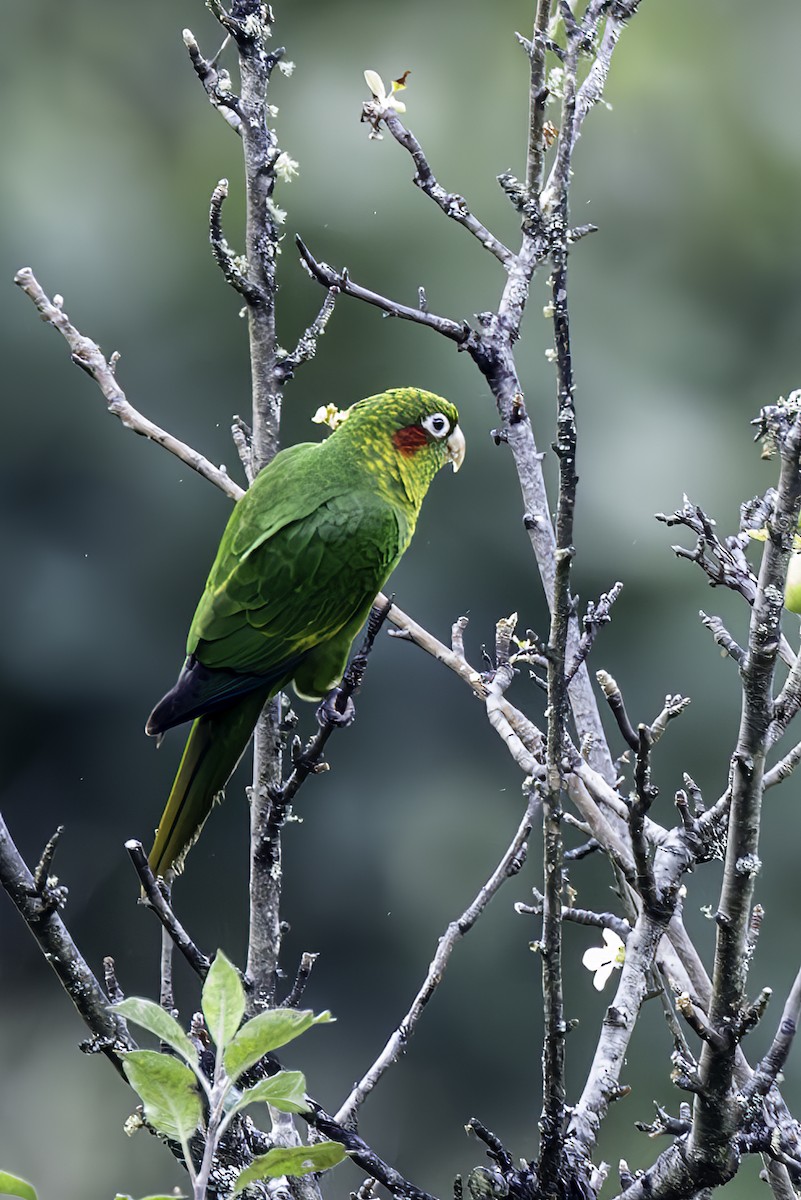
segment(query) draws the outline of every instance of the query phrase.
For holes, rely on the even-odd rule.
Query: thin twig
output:
[[[174,1014],[176,1009],[173,982],[173,951],[175,943],[167,927],[162,924],[161,937],[160,972],[159,1001],[161,1007],[167,1011]]]
[[[544,136],[545,110],[548,95],[546,87],[546,53],[545,40],[550,14],[551,0],[537,0],[532,39],[528,47],[530,62],[528,141],[526,180],[527,198],[529,203],[535,202],[539,210],[539,197],[543,186],[545,154],[545,140]]]
[[[176,947],[183,955],[200,979],[205,979],[211,964],[210,959],[200,951],[175,915],[150,868],[142,843],[134,839],[124,843],[142,885],[148,904],[153,910]]]
[[[504,703],[504,694],[513,677],[513,669],[506,664],[496,670],[486,685],[486,711],[489,722],[501,738],[510,754],[526,776],[543,780],[545,775],[543,735],[534,726],[530,725],[533,737],[525,740],[518,733],[509,719],[508,705]]]
[[[191,30],[184,28],[182,36],[193,67],[208,96],[211,104],[238,135],[242,136],[242,119],[235,106],[236,102],[232,97],[230,89],[230,79],[227,72],[218,70],[216,64],[219,54],[211,61],[204,58],[200,51],[198,44]]]
[[[34,878],[15,845],[3,819],[0,814],[0,882],[39,946],[45,959],[53,970],[93,1037],[87,1048],[105,1054],[121,1075],[123,1052],[136,1048],[136,1044],[129,1034],[125,1022],[109,1011],[110,999],[82,956],[55,907],[38,890]]]
[[[564,758],[570,709],[567,670],[569,640],[572,632],[575,640],[575,619],[570,587],[574,544],[574,520],[578,481],[576,466],[577,427],[568,294],[568,195],[579,44],[563,14],[569,36],[564,63],[562,110],[555,168],[557,182],[549,199],[552,273],[550,281],[557,382],[556,440],[553,446],[558,460],[558,488],[555,527],[555,565],[547,656],[548,721],[546,755],[546,784],[542,787],[544,888],[541,958],[544,1008],[543,1063],[543,1103],[539,1125],[541,1138],[537,1170],[544,1194],[553,1193],[564,1170],[563,1158],[566,1108],[565,1051],[566,1029],[562,959],[562,890],[564,881],[563,846],[561,827]],[[573,658],[580,659],[579,647],[572,648]]]
[[[59,825],[47,843],[38,862],[33,874],[35,891],[41,898],[44,894],[49,884],[50,871],[59,841],[64,831],[64,825]]]
[[[723,623],[721,617],[710,615],[699,609],[699,616],[703,625],[711,632],[717,645],[741,667],[746,657],[746,651],[736,642]]]
[[[210,201],[209,214],[209,230],[212,252],[226,282],[250,304],[264,303],[264,298],[248,278],[247,262],[231,250],[222,230],[222,210],[224,202],[228,196],[228,179],[221,179],[213,190]]]
[[[574,652],[572,660],[566,671],[566,682],[570,683],[581,665],[587,658],[593,646],[602,625],[608,623],[611,619],[611,608],[621,593],[624,585],[617,581],[607,593],[602,593],[597,603],[590,602],[587,606],[587,610],[583,619],[584,631],[577,647]]]
[[[72,324],[63,308],[50,300],[39,284],[30,268],[22,268],[15,276],[14,281],[34,303],[44,321],[61,333],[70,348],[72,360],[94,379],[106,400],[108,411],[119,419],[125,427],[156,442],[235,500],[244,495],[243,490],[229,476],[224,467],[217,467],[187,444],[182,442],[145,417],[130,404],[118,383],[114,371],[97,344],[80,333]]]
[[[636,752],[639,748],[639,738],[627,714],[621,691],[616,681],[608,672],[600,670],[596,673],[596,677],[606,700],[614,716],[621,734],[630,748]]]
[[[311,360],[316,354],[318,340],[324,333],[329,320],[333,313],[336,300],[339,293],[337,288],[331,287],[328,291],[321,307],[313,322],[308,326],[299,339],[294,351],[280,358],[276,367],[277,381],[281,383],[293,377],[294,372],[300,364]]]
[[[310,1101],[310,1111],[300,1114],[312,1127],[325,1137],[338,1142],[346,1149],[350,1159],[381,1184],[398,1200],[436,1200],[436,1198],[408,1181],[396,1170],[381,1159],[354,1130],[350,1129],[338,1117],[333,1117],[313,1101]]]
[[[746,953],[755,879],[759,866],[759,837],[764,763],[773,711],[772,686],[778,656],[784,580],[801,506],[801,417],[796,417],[791,426],[780,435],[781,473],[777,497],[768,521],[758,584],[751,615],[747,656],[741,670],[743,681],[742,714],[737,744],[732,760],[729,824],[723,882],[718,908],[714,974],[715,983],[709,1013],[709,1024],[719,1034],[730,1025],[731,1015],[745,1008],[748,961]],[[734,1041],[726,1037],[723,1047],[710,1040],[704,1044],[699,1065],[702,1087],[696,1102],[687,1151],[697,1170],[725,1170],[738,1117],[729,1103],[735,1066]]]
[[[652,737],[649,727],[640,724],[638,731],[638,746],[635,764],[635,795],[631,807],[629,824],[632,848],[637,872],[636,887],[645,907],[649,912],[654,913],[659,909],[659,898],[656,887],[645,834],[644,822],[657,791],[650,781],[650,753]]]
[[[437,181],[419,142],[413,133],[405,127],[396,113],[388,110],[383,118],[386,127],[393,137],[411,155],[416,171],[413,181],[415,185],[435,202],[445,215],[465,228],[492,254],[506,267],[514,258],[514,254],[471,213],[464,198],[456,194],[447,192]]]
[[[766,772],[763,783],[765,790],[775,786],[791,775],[801,760],[801,742],[799,742],[778,762],[772,768]]]
[[[296,1007],[302,997],[314,966],[319,956],[317,953],[303,952],[293,984],[281,1006],[288,1008]]]
[[[460,917],[450,923],[438,942],[436,951],[424,980],[405,1016],[388,1040],[382,1052],[353,1089],[336,1114],[335,1120],[345,1126],[352,1123],[359,1108],[390,1066],[399,1059],[415,1030],[424,1009],[440,984],[450,956],[459,940],[469,931],[504,882],[517,873],[522,865],[538,802],[537,794],[530,792],[525,813],[513,838],[495,869]]]
[[[801,1021],[801,971],[799,969],[787,998],[776,1033],[766,1054],[754,1069],[753,1074],[741,1091],[742,1101],[746,1106],[753,1096],[765,1096],[777,1080],[785,1065],[798,1031],[799,1021]]]
[[[296,237],[296,243],[302,260],[312,277],[329,289],[334,289],[343,294],[373,305],[389,315],[426,326],[460,346],[464,346],[472,336],[472,331],[467,322],[458,323],[430,312],[402,304],[353,282],[345,269],[339,272],[313,256],[300,237]]]
[[[325,720],[307,745],[296,756],[292,773],[273,795],[273,820],[279,811],[285,813],[300,788],[307,778],[318,771],[322,763],[325,746],[337,725]],[[337,690],[337,709],[344,713],[348,701],[357,694],[362,684],[370,655],[376,638],[393,608],[392,600],[383,596],[371,611],[363,641],[347,669]]]

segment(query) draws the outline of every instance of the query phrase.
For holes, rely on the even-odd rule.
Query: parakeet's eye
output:
[[[423,417],[421,424],[434,438],[441,439],[449,432],[450,426],[449,420],[442,413],[435,413]]]

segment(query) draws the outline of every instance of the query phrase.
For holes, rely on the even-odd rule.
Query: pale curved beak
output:
[[[458,424],[457,424],[449,436],[446,440],[447,454],[447,461],[452,463],[454,472],[459,470],[463,462],[466,448],[466,444],[464,436]]]

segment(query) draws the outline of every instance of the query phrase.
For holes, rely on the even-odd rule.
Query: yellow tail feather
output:
[[[273,689],[264,689],[249,694],[229,707],[200,717],[193,722],[180,764],[149,856],[149,862],[154,875],[164,875],[169,868],[178,873],[182,870],[185,855],[198,836],[216,800],[222,793],[246,748],[261,710]]]

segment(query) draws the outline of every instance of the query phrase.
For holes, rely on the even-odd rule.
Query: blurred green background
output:
[[[66,825],[56,871],[71,890],[66,920],[96,971],[110,952],[126,992],[155,994],[158,969],[158,925],[141,907],[123,840],[150,837],[183,742],[175,733],[157,754],[141,730],[151,705],[173,681],[190,617],[228,511],[228,501],[170,456],[125,432],[11,279],[26,264],[84,332],[122,355],[118,375],[134,405],[238,474],[228,424],[249,406],[245,327],[207,249],[207,198],[220,176],[232,179],[226,231],[241,244],[239,142],[209,105],[189,66],[179,34],[188,24],[210,54],[217,28],[199,0],[105,6],[94,0],[14,0],[4,5],[0,70],[3,419],[2,810],[22,851],[33,861],[58,823]],[[671,822],[671,795],[689,770],[712,801],[723,789],[739,716],[738,678],[697,621],[699,606],[722,613],[736,636],[745,637],[745,608],[670,554],[671,533],[652,519],[688,494],[732,530],[740,502],[774,482],[751,440],[750,417],[801,382],[801,133],[797,80],[801,11],[793,0],[770,0],[757,14],[747,0],[647,0],[617,49],[604,107],[590,115],[575,157],[573,219],[601,227],[571,255],[571,301],[581,437],[576,586],[585,602],[619,578],[627,585],[593,658],[621,681],[633,720],[653,718],[668,691],[689,694],[694,703],[657,751],[658,818]],[[302,950],[321,952],[305,1000],[339,1019],[296,1043],[287,1065],[305,1068],[313,1094],[333,1110],[380,1049],[420,983],[439,935],[488,875],[521,816],[520,778],[471,696],[449,674],[409,646],[383,637],[373,659],[354,728],[334,741],[331,773],[306,785],[286,837],[285,968],[290,979]],[[365,66],[390,78],[409,68],[408,117],[441,181],[514,246],[517,222],[494,177],[524,167],[527,67],[513,30],[531,30],[531,3],[408,0],[404,5],[276,1],[276,34],[298,69],[274,84],[281,146],[300,163],[300,177],[276,197],[290,211],[281,265],[280,338],[290,347],[322,299],[298,265],[291,238],[299,231],[315,253],[408,303],[424,283],[432,309],[459,319],[495,305],[502,280],[499,265],[412,186],[410,162],[391,139],[370,143],[359,118]],[[488,437],[496,419],[486,387],[469,360],[433,336],[341,299],[317,356],[286,390],[284,441],[316,436],[307,419],[324,400],[343,405],[386,386],[418,383],[458,402],[470,450],[462,473],[436,480],[415,544],[392,582],[400,604],[443,638],[458,615],[469,612],[468,648],[475,663],[501,614],[543,632],[546,618],[509,455]],[[453,1175],[482,1161],[462,1127],[475,1114],[521,1156],[535,1154],[542,1025],[534,928],[511,910],[538,881],[540,851],[534,838],[528,868],[506,887],[458,951],[408,1053],[364,1109],[362,1131],[382,1155],[426,1189],[448,1196]],[[34,1180],[42,1196],[102,1198],[181,1185],[183,1175],[157,1141],[121,1132],[133,1099],[104,1061],[77,1052],[85,1031],[8,903],[0,919],[0,1165]],[[244,961],[246,803],[233,785],[177,888],[177,908],[202,947]],[[792,781],[766,805],[761,900],[768,912],[751,980],[783,997],[797,968],[799,879]],[[636,1031],[624,1080],[633,1089],[605,1125],[599,1153],[645,1166],[659,1148],[632,1129],[658,1099],[676,1111],[665,1022],[653,1005]],[[519,361],[540,447],[552,441],[554,395],[544,281],[536,281]],[[595,994],[579,960],[593,933],[567,930],[567,1010],[582,1021],[569,1043],[569,1098],[577,1097],[608,997]],[[713,865],[688,881],[687,920],[706,954],[713,936],[701,906],[715,903],[720,871]],[[571,873],[581,903],[603,909],[613,903],[604,866],[589,860]],[[764,1051],[779,1016],[780,999],[747,1045],[752,1058]],[[762,1187],[750,1162],[726,1193],[746,1198]],[[522,676],[513,696],[539,720],[542,698]],[[183,1018],[198,1005],[193,980],[178,966]],[[798,1051],[787,1070],[786,1096],[801,1109]],[[344,1167],[326,1187],[342,1196],[360,1177]]]

